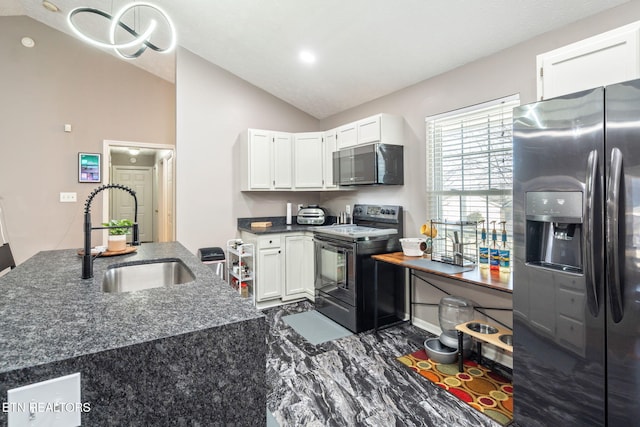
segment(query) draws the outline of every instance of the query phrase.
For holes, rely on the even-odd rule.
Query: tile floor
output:
[[[397,362],[396,357],[410,353],[420,348],[428,333],[408,324],[388,328],[375,334],[371,331],[316,345],[308,343],[282,320],[282,316],[313,309],[313,303],[302,302],[264,310],[271,330],[268,338],[267,377],[268,386],[267,409],[271,414],[270,424],[283,427],[358,426],[396,426],[499,427],[500,425]]]

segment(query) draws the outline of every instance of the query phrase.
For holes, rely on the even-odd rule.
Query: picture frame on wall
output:
[[[82,153],[78,153],[78,182],[83,183],[101,183],[101,154],[97,153]]]

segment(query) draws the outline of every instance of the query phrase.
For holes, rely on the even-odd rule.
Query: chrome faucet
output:
[[[93,277],[93,257],[91,254],[91,234],[92,230],[99,229],[122,228],[133,228],[133,240],[132,245],[136,246],[140,245],[139,236],[139,230],[137,222],[138,203],[135,191],[128,187],[120,184],[107,184],[99,187],[93,190],[88,197],[85,203],[84,214],[84,251],[82,263],[82,279],[88,279]],[[135,210],[134,211],[134,223],[131,227],[113,226],[92,227],[90,211],[91,203],[94,197],[100,192],[107,189],[119,189],[128,192],[134,199]]]

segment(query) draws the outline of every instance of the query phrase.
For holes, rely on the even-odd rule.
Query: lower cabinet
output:
[[[269,248],[267,249],[259,249],[258,251],[256,270],[256,301],[262,301],[281,297],[282,269],[282,250],[279,248]]]
[[[303,298],[314,299],[314,250],[312,233],[295,233],[259,235],[242,231],[241,239],[246,242],[254,244],[256,249],[255,284],[256,302],[261,302],[277,300],[286,301]]]
[[[313,238],[309,235],[294,235],[285,237],[285,284],[284,293],[282,297],[283,301],[298,298],[302,295],[312,299],[314,298],[314,253]]]

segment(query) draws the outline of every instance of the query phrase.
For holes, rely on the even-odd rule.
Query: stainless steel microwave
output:
[[[403,160],[403,146],[386,144],[369,144],[367,145],[345,148],[333,153],[333,178],[334,184],[346,186],[351,185],[384,184],[389,185],[404,185]]]

